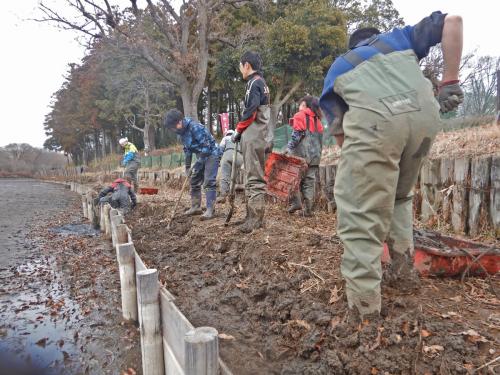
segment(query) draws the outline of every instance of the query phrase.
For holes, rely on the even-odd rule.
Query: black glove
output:
[[[235,143],[240,142],[241,138],[241,133],[240,133],[237,131],[236,131],[232,134],[231,139],[231,141]]]
[[[464,98],[464,94],[459,84],[458,80],[453,81],[448,81],[443,83],[439,89],[438,98],[437,98],[439,103],[441,112],[444,113],[455,110],[458,106],[458,105],[462,103]]]

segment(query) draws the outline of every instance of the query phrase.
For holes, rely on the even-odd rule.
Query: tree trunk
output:
[[[210,85],[208,85],[207,90],[207,126],[209,130],[210,134],[214,134],[213,130],[212,121],[212,109],[211,92]]]
[[[184,116],[190,117],[196,121],[198,121],[197,106],[198,96],[195,101],[192,96],[192,90],[187,84],[180,87],[180,91],[182,100]]]

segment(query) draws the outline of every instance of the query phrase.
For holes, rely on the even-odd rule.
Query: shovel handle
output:
[[[193,166],[191,166],[188,171],[187,174],[187,176],[184,181],[182,186],[181,191],[177,200],[170,218],[168,223],[167,228],[170,228],[170,226],[174,218],[179,204],[184,192],[187,185],[187,183],[190,178]]]
[[[231,178],[229,196],[229,202],[230,206],[229,211],[226,217],[225,222],[226,224],[229,223],[234,211],[235,189],[236,182],[237,168],[236,163],[237,165],[237,155],[239,142],[236,142],[233,154],[231,170]]]

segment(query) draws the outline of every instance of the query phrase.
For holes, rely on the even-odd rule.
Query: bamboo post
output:
[[[125,243],[116,245],[119,270],[121,291],[122,307],[122,314],[124,319],[129,320],[137,321],[138,317],[137,304],[137,296],[135,274],[135,260],[133,243]]]
[[[467,228],[466,229],[468,210],[468,189],[466,189],[466,185],[468,184],[470,168],[470,159],[466,158],[461,158],[459,159],[455,159],[454,168],[454,185],[452,191],[453,196],[452,213],[451,218],[453,230],[457,233],[465,233]]]
[[[490,216],[492,224],[493,229],[495,233],[495,238],[500,238],[500,156],[492,157],[491,174],[491,179],[490,202]],[[500,88],[500,82],[499,85]]]
[[[217,375],[219,371],[219,367],[218,358],[219,354],[218,341],[218,333],[216,329],[211,327],[201,327],[188,331],[185,335],[184,339],[185,345],[185,375]]]
[[[490,178],[491,158],[487,157],[481,158],[474,158],[471,163],[471,184],[469,194],[469,215],[468,219],[469,233],[472,236],[477,236],[482,231],[486,229],[488,224],[488,209],[486,201],[489,197],[488,190],[490,183]]]
[[[88,218],[87,206],[87,202],[86,195],[84,194],[81,195],[82,199],[82,206],[83,216],[84,218]]]
[[[163,341],[161,327],[161,321],[159,297],[159,290],[158,273],[156,269],[148,269],[137,272],[137,289],[138,315],[141,337],[142,365],[144,375],[163,375],[165,370],[163,351]]]

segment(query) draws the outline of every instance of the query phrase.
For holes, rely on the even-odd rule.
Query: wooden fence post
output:
[[[489,199],[488,189],[490,185],[490,178],[491,158],[487,157],[481,158],[473,158],[471,164],[471,178],[469,196],[469,216],[468,220],[469,232],[470,236],[477,236],[482,231],[487,228],[488,220],[488,208],[487,199]]]
[[[469,180],[470,162],[470,158],[462,158],[458,159],[455,159],[454,168],[454,185],[452,190],[453,196],[453,203],[451,219],[453,230],[457,233],[465,233],[467,229],[468,203],[468,191],[467,187]]]
[[[122,217],[116,209],[111,209],[110,212],[111,234],[112,244],[114,248],[117,244],[117,240],[116,235],[117,235],[116,230],[117,225],[121,224],[123,223],[123,219]]]
[[[87,210],[88,208],[86,194],[83,194],[81,195],[82,199],[82,206],[83,216],[84,218],[88,218],[88,214]]]
[[[454,175],[454,159],[443,158],[441,159],[440,174],[440,182],[439,187],[441,191],[440,194],[442,202],[442,216],[444,221],[448,223],[451,218],[452,188],[449,187],[453,185]]]
[[[111,233],[110,214],[111,206],[107,203],[103,205],[104,215],[105,238],[110,238]]]
[[[218,339],[218,333],[216,329],[211,327],[200,327],[187,332],[184,337],[185,347],[185,375],[217,375],[219,371],[219,367],[218,358],[219,354]]]
[[[496,238],[500,238],[500,156],[492,157],[491,172],[491,179],[490,202],[490,216],[494,232]],[[500,101],[500,97],[498,100]]]
[[[422,196],[421,217],[422,221],[426,222],[437,214],[440,203],[439,199],[438,188],[440,177],[440,159],[428,159],[423,164],[420,173],[420,189]]]
[[[138,314],[141,337],[142,365],[144,375],[163,375],[165,371],[163,352],[163,342],[161,326],[161,320],[159,298],[159,292],[158,273],[156,269],[148,269],[137,272],[137,290]]]
[[[137,306],[137,295],[135,275],[135,259],[133,243],[125,243],[116,245],[117,256],[119,267],[122,307],[122,314],[124,319],[129,320],[137,321],[138,317]]]
[[[128,228],[126,224],[117,224],[116,227],[116,238],[115,236],[116,241],[116,245],[117,245],[129,242],[128,233]]]

